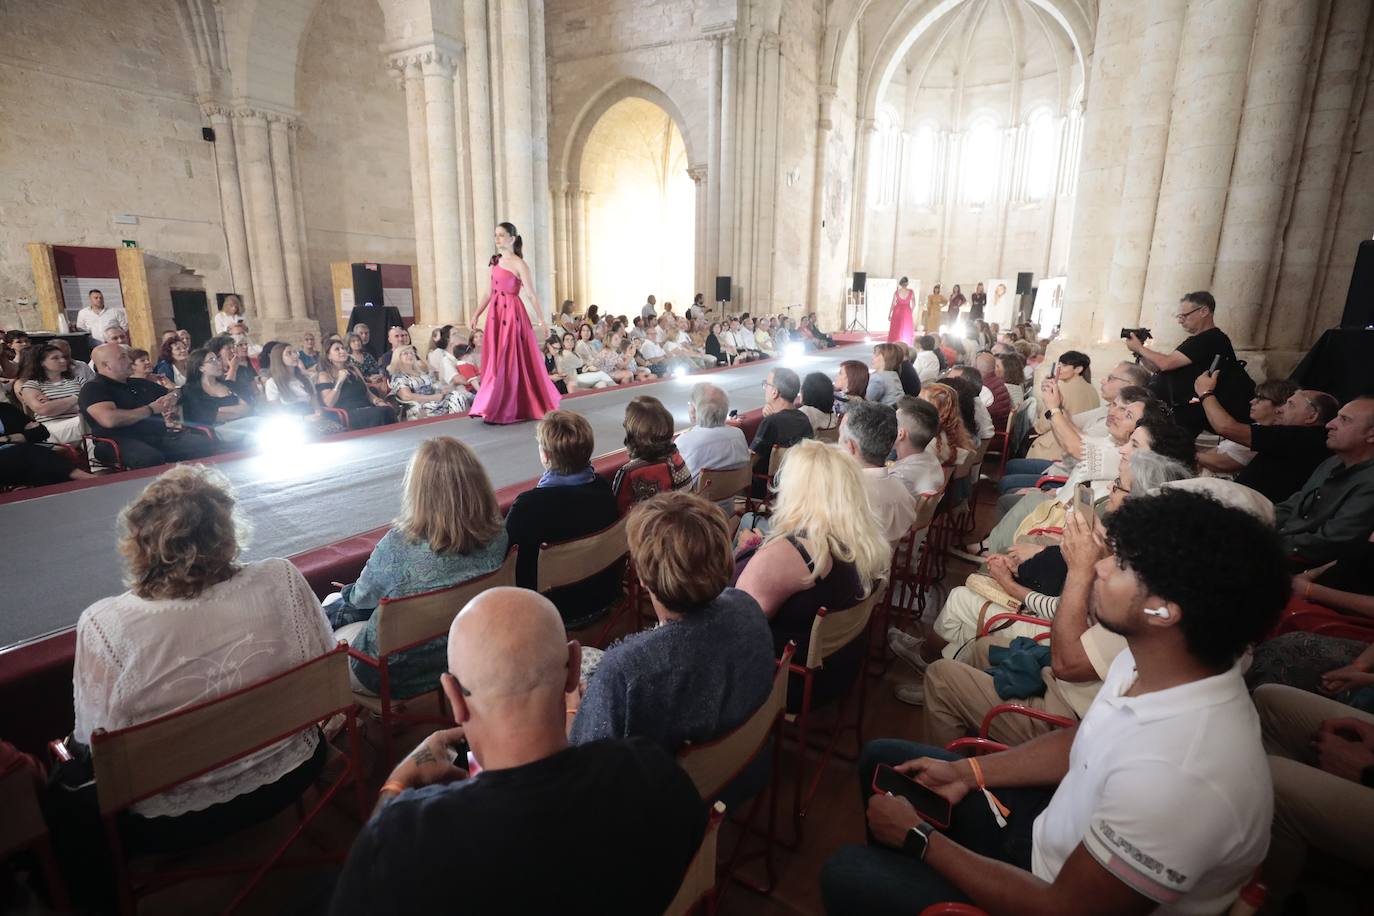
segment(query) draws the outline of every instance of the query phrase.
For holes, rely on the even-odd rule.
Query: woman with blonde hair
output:
[[[458,387],[439,381],[425,371],[427,364],[419,358],[416,348],[409,344],[404,344],[392,351],[391,360],[386,368],[390,378],[391,393],[413,417],[428,417],[464,412],[472,401],[472,395],[465,387]]]
[[[940,426],[938,434],[931,442],[927,449],[933,450],[943,465],[956,461],[958,449],[972,450],[974,445],[962,417],[958,394],[950,386],[937,382],[922,385],[920,398],[935,406],[940,416]]]
[[[173,467],[152,481],[121,515],[119,549],[126,563],[128,591],[96,602],[83,612],[77,624],[74,679],[75,726],[72,741],[88,745],[96,729],[117,730],[213,699],[292,668],[333,649],[336,641],[314,594],[300,571],[286,559],[273,558],[244,563],[239,554],[245,531],[226,477],[208,466],[188,465]],[[179,848],[210,840],[269,816],[296,800],[324,767],[326,746],[318,731],[311,729],[281,740],[223,767],[135,804],[129,824],[121,823],[121,834],[141,851]]]
[[[460,440],[444,436],[424,440],[412,456],[404,478],[400,511],[391,528],[376,545],[357,581],[326,601],[325,612],[337,630],[334,637],[345,640],[362,655],[377,656],[376,608],[382,598],[397,598],[457,585],[500,568],[509,549],[503,519],[489,477],[474,452]],[[433,690],[446,667],[446,637],[390,656],[391,696],[403,699]],[[377,694],[381,686],[377,668],[355,660],[352,668],[356,689]]]
[[[789,450],[779,472],[777,492],[766,538],[755,530],[744,537],[736,561],[736,586],[754,597],[771,623],[775,653],[780,653],[789,640],[797,643],[798,658],[805,658],[815,616],[821,607],[836,611],[852,607],[879,587],[890,566],[891,549],[872,511],[857,463],[848,454],[815,440],[801,440]],[[827,660],[824,672],[815,682],[814,702],[822,702],[846,690],[856,675],[865,646],[862,635]]]

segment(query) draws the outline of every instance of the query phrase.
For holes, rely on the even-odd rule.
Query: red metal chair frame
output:
[[[1340,638],[1357,640],[1367,642],[1374,642],[1374,620],[1345,614],[1333,609],[1329,611],[1312,609],[1294,612],[1282,621],[1284,632],[1303,631]]]
[[[52,906],[59,911],[69,911],[70,904],[39,804],[38,789],[44,775],[37,761],[21,757],[11,769],[0,774],[0,798],[5,799],[4,814],[0,822],[0,861],[21,850],[30,850],[37,860],[47,887]]]
[[[1025,623],[1045,628],[1045,632],[1032,637],[1037,641],[1048,641],[1051,636],[1050,628],[1052,625],[1050,621],[1037,617],[1007,611],[997,613],[986,619],[978,634],[979,638],[993,634],[994,625],[1004,622],[1009,624],[1015,622]]]

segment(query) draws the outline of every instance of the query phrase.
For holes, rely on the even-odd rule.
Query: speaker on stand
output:
[[[865,292],[866,282],[866,272],[854,271],[851,293],[852,297],[852,318],[845,331],[862,331],[867,332],[867,308]],[[863,320],[859,316],[859,310],[862,306],[863,312]]]
[[[730,302],[731,298],[732,278],[729,276],[717,276],[715,283],[716,302],[720,310],[721,319],[724,320],[725,316],[725,303]]]

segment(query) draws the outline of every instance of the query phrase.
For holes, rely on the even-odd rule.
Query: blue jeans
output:
[[[1027,487],[1034,487],[1037,481],[1054,462],[1043,459],[1022,458],[1009,460],[1006,464],[998,486],[1000,493],[1004,494],[1016,489]]]
[[[859,914],[913,914],[934,903],[946,901],[966,901],[970,899],[935,870],[897,850],[875,844],[870,835],[868,846],[848,845],[837,850],[826,863],[821,873],[821,889],[828,916]],[[1012,810],[1006,829],[998,827],[981,793],[971,792],[955,809],[947,836],[973,852],[1029,870],[1031,859],[1031,828],[1036,817],[1048,804],[1054,790],[1047,788],[1006,788],[996,790],[997,797]],[[920,756],[954,761],[960,757],[936,747],[892,739],[882,739],[866,744],[858,766],[861,794],[865,807],[872,792],[873,772],[879,764],[895,765]]]

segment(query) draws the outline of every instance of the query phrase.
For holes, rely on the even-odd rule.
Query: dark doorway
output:
[[[212,337],[208,309],[208,300],[205,292],[201,290],[171,290],[174,322],[177,328],[187,330],[191,336],[193,348],[201,346]]]

